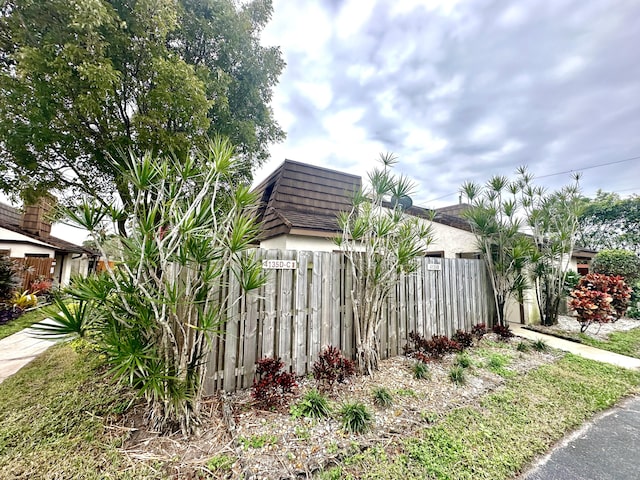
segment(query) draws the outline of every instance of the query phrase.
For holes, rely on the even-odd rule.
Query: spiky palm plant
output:
[[[148,415],[154,427],[164,431],[179,428],[186,433],[194,431],[198,425],[200,395],[207,364],[205,358],[213,347],[209,340],[221,327],[235,299],[220,297],[227,275],[235,276],[244,290],[256,289],[263,281],[259,264],[244,252],[256,238],[258,229],[251,211],[256,202],[247,185],[236,185],[236,171],[244,166],[234,157],[233,148],[227,140],[216,138],[206,152],[181,158],[130,155],[120,173],[130,186],[132,206],[126,210],[85,201],[66,212],[71,220],[90,231],[103,255],[108,257],[102,246],[106,239],[107,224],[125,222],[131,234],[118,238],[120,246],[104,274],[85,280],[76,280],[67,293],[74,299],[97,313],[78,320],[77,316],[64,323],[64,334],[74,327],[78,335],[93,331],[93,338],[106,354],[115,376],[139,389],[148,402]]]
[[[403,204],[415,187],[407,177],[394,175],[391,170],[398,160],[391,154],[380,155],[381,168],[376,168],[368,174],[370,187],[354,194],[352,209],[339,215],[338,221],[341,231],[336,243],[344,252],[352,272],[354,286],[351,292],[354,318],[354,330],[356,338],[356,362],[361,373],[372,374],[378,367],[378,335],[383,316],[383,306],[391,290],[397,284],[400,274],[413,272],[417,267],[416,258],[426,251],[433,239],[431,223],[409,216],[404,211]]]

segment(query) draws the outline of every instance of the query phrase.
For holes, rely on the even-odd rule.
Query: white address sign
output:
[[[427,270],[430,271],[439,271],[442,269],[440,264],[427,264]]]
[[[270,259],[272,260],[262,260],[262,269],[297,269],[297,260],[276,260]]]

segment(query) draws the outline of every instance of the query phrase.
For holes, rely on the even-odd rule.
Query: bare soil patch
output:
[[[371,446],[385,447],[400,438],[409,437],[417,430],[437,421],[453,408],[478,403],[481,397],[504,384],[505,378],[520,375],[559,358],[562,354],[556,351],[538,352],[532,349],[522,353],[516,348],[521,339],[515,338],[505,342],[490,334],[467,350],[473,365],[465,370],[467,382],[457,386],[449,379],[449,372],[455,361],[455,355],[446,356],[443,360],[429,365],[430,379],[415,380],[411,368],[415,360],[404,357],[396,357],[381,362],[380,369],[373,377],[354,377],[328,394],[334,413],[329,419],[294,418],[286,406],[275,412],[256,409],[249,390],[207,399],[203,424],[200,435],[186,438],[180,435],[164,436],[143,430],[141,415],[130,414],[111,428],[129,431],[128,439],[123,448],[133,461],[160,462],[171,465],[168,474],[174,478],[246,478],[261,479],[308,478],[320,469],[329,467],[347,454],[366,449]],[[372,412],[374,420],[371,431],[360,435],[349,434],[343,431],[336,411],[344,401],[361,401]],[[371,391],[376,387],[385,387],[393,397],[393,404],[387,408],[375,407]],[[308,390],[317,386],[312,377],[300,378],[292,404]],[[490,367],[490,359],[496,356],[507,360],[502,369]],[[216,463],[209,460],[221,458],[230,460],[222,467],[215,468]]]

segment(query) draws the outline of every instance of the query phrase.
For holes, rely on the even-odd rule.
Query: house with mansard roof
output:
[[[258,215],[261,225],[260,247],[266,249],[308,250],[313,251],[332,251],[338,249],[333,241],[339,231],[337,216],[341,211],[348,211],[351,207],[352,194],[362,188],[362,180],[360,176],[290,160],[286,160],[253,190],[259,197],[260,204]],[[479,253],[476,247],[476,240],[467,222],[460,217],[411,205],[407,210],[408,214],[428,220],[435,214],[432,221],[434,240],[425,255],[447,258],[477,258]]]

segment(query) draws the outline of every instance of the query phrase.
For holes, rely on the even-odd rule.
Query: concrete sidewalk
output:
[[[46,339],[38,338],[34,336],[35,331],[31,328],[27,328],[10,336],[0,340],[0,383],[15,373],[53,345],[61,340],[59,339]],[[47,321],[52,322],[48,318],[42,321]]]
[[[623,367],[623,368],[640,370],[640,359],[629,357],[575,342],[563,339],[550,335],[540,333],[525,329],[520,324],[510,323],[510,328],[515,335],[534,341],[539,339],[543,340],[551,347],[590,359]]]

